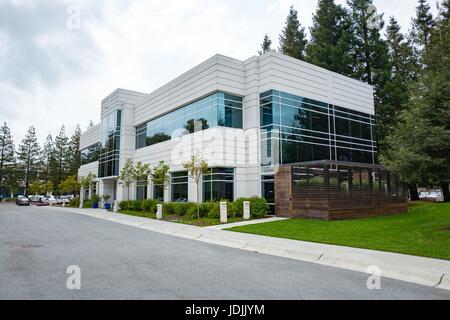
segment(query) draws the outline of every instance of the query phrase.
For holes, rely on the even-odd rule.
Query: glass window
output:
[[[173,202],[188,202],[188,172],[184,171],[184,172],[171,173],[171,184],[172,198],[171,198]]]
[[[160,202],[164,202],[164,189],[163,185],[153,185],[153,199],[154,199]]]
[[[136,148],[141,148],[166,141],[184,134],[192,133],[196,130],[204,130],[216,126],[222,126],[234,128],[243,128],[242,98],[235,96],[219,92],[214,94],[162,116],[152,120],[143,125],[136,127]],[[148,127],[144,133],[144,126]]]
[[[234,168],[212,168],[208,174],[203,175],[203,202],[212,201],[219,201],[225,199],[230,201],[234,201]]]

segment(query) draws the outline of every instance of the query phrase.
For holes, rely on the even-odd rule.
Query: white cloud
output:
[[[208,0],[154,0],[112,1],[104,0],[90,1],[84,0],[72,1],[44,0],[38,1],[0,0],[0,122],[7,121],[11,127],[17,144],[24,135],[29,125],[35,125],[41,142],[49,132],[56,135],[64,122],[69,135],[78,122],[84,130],[90,120],[99,121],[100,101],[117,87],[146,92],[150,92],[216,53],[220,53],[244,60],[257,52],[264,33],[268,33],[276,48],[278,41],[278,35],[283,25],[291,3],[298,9],[302,24],[306,27],[310,26],[316,2],[312,0]],[[385,12],[385,19],[394,14],[406,31],[411,17],[414,13],[415,0],[374,0],[380,11]],[[81,22],[79,30],[69,30],[66,25],[68,3],[79,5],[81,9]],[[10,19],[1,19],[1,13],[6,8],[10,9]],[[342,4],[346,0],[336,0]]]

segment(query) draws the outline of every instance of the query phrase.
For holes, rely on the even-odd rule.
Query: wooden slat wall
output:
[[[290,217],[301,217],[331,220],[346,219],[380,215],[386,215],[404,212],[407,210],[406,195],[406,191],[403,187],[400,197],[386,196],[392,192],[384,192],[384,190],[376,190],[362,189],[360,185],[350,186],[348,192],[346,188],[339,188],[339,186],[317,185],[296,185],[293,181],[293,175],[296,169],[292,166],[282,166],[275,177],[275,195],[276,203],[275,207],[277,216]]]

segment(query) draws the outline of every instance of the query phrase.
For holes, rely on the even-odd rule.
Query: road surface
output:
[[[18,207],[13,204],[0,204],[0,299],[226,299],[450,299],[450,291],[436,289],[385,278],[381,282],[381,290],[367,290],[367,274],[214,245],[161,234],[69,212],[32,207]],[[70,276],[69,287],[77,286],[72,274],[66,273],[69,266],[78,266],[80,271],[80,290],[68,290],[67,280]]]

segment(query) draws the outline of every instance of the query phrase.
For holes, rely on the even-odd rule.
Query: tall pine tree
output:
[[[79,125],[77,125],[74,134],[71,136],[69,144],[68,155],[68,175],[71,176],[77,176],[78,168],[79,168],[81,164],[80,153],[80,144],[81,130]]]
[[[51,165],[51,170],[52,174],[53,182],[55,186],[59,186],[60,184],[68,175],[67,171],[69,154],[69,139],[66,134],[64,124],[61,128],[60,133],[55,137],[54,160]]]
[[[306,50],[307,55],[306,60],[311,63],[335,72],[348,76],[353,75],[352,57],[350,54],[352,38],[351,21],[350,17],[346,9],[339,5],[335,4],[334,0],[319,0],[318,7],[316,12],[313,17],[313,25],[310,30],[311,37]]]
[[[271,48],[272,42],[268,35],[266,33],[265,36],[261,45],[261,50],[257,52],[261,55],[272,50]]]
[[[0,196],[4,195],[6,187],[4,182],[6,167],[14,162],[15,158],[15,152],[13,140],[11,135],[10,130],[6,122],[0,128]]]
[[[46,141],[43,146],[42,153],[41,151],[42,175],[42,180],[46,183],[50,181],[51,181],[51,171],[50,171],[52,159],[54,155],[54,143],[51,134],[49,134],[46,139]]]
[[[414,45],[417,61],[422,64],[421,57],[423,57],[424,51],[429,43],[434,22],[430,7],[427,0],[418,0],[418,5],[416,8],[416,17],[412,19],[412,26],[410,36]]]
[[[401,173],[406,180],[418,181],[423,185],[433,186],[440,185],[444,196],[444,201],[450,202],[449,184],[450,180],[450,52],[450,0],[445,0],[438,19],[430,34],[429,42],[425,49],[424,64],[424,69],[420,78],[412,93],[412,97],[408,103],[408,107],[402,114],[402,120],[389,136],[388,141],[389,148],[383,157],[384,163]]]
[[[304,60],[305,55],[305,51],[307,43],[304,26],[302,27],[298,18],[298,12],[291,6],[289,14],[286,20],[285,26],[281,33],[279,37],[280,45],[279,51],[286,55],[302,60]]]
[[[27,196],[30,182],[36,177],[38,172],[40,159],[40,147],[36,137],[36,133],[35,129],[32,125],[28,130],[26,135],[22,141],[19,145],[17,154],[18,154],[19,165],[20,165],[23,175],[25,190],[24,192]]]

